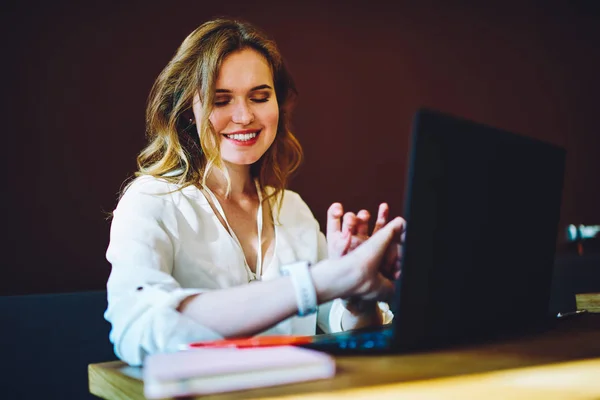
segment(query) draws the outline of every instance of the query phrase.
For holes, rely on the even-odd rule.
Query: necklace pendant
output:
[[[256,274],[251,272],[250,275],[249,279],[249,283],[252,283],[258,281],[258,279],[256,275]]]

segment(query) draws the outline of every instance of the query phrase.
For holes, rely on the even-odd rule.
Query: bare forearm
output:
[[[226,337],[245,336],[256,334],[295,314],[297,306],[291,280],[287,277],[271,281],[254,283],[238,287],[207,292],[189,298],[183,301],[179,308],[181,312]]]
[[[284,277],[269,281],[258,282],[238,287],[207,292],[187,298],[180,305],[178,310],[184,314],[226,337],[247,336],[256,334],[265,330],[296,313],[298,309],[294,288],[290,277]],[[330,266],[326,261],[312,267],[311,273],[319,304],[326,302],[342,294],[344,289],[340,277],[346,274],[340,265]]]

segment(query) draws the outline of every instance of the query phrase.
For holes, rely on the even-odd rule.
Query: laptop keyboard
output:
[[[391,325],[387,325],[376,329],[353,331],[330,334],[317,335],[312,343],[302,346],[326,352],[369,352],[379,350],[388,349],[392,335]]]

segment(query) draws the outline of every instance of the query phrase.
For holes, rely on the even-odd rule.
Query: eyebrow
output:
[[[272,89],[269,85],[265,84],[251,88],[250,90],[251,92],[254,91],[266,89],[268,89],[272,90]],[[216,89],[215,92],[218,93],[230,93],[233,91],[226,89]]]

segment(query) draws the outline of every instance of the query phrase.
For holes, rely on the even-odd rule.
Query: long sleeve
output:
[[[142,179],[137,180],[127,191],[120,201],[115,211],[111,227],[110,242],[107,252],[107,259],[113,265],[107,285],[108,307],[104,317],[112,324],[110,338],[118,357],[131,365],[141,365],[145,355],[161,351],[174,351],[182,344],[197,340],[207,340],[221,338],[218,334],[183,315],[176,310],[180,302],[188,296],[202,292],[202,289],[184,289],[172,276],[173,262],[178,245],[177,238],[178,210],[170,200],[166,184]]]

